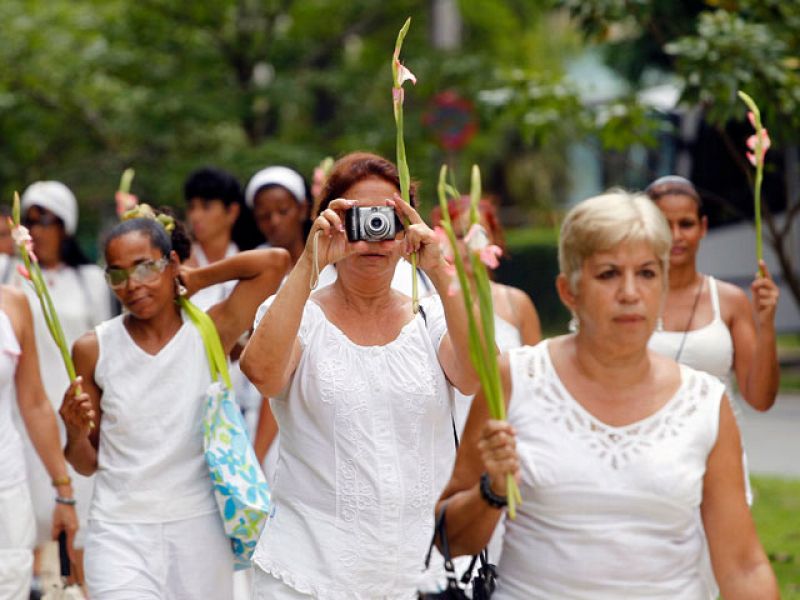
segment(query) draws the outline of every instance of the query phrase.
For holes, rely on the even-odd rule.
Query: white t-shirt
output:
[[[723,385],[713,376],[681,366],[681,387],[663,407],[649,417],[623,427],[612,427],[595,418],[569,394],[552,366],[547,342],[510,351],[512,394],[507,418],[517,431],[517,448],[521,464],[521,502],[514,521],[507,519],[496,600],[561,598],[596,600],[631,598],[700,600],[712,597],[702,570],[703,535],[696,515],[702,499],[706,461],[717,439]]]
[[[279,426],[281,439],[273,495],[274,508],[266,525],[255,554],[256,565],[294,589],[324,599],[410,598],[415,595],[433,527],[434,505],[451,472],[454,454],[448,388],[436,352],[446,330],[443,308],[437,296],[422,300],[428,324],[419,315],[405,325],[396,339],[383,346],[359,346],[325,317],[323,310],[313,299],[306,302],[298,335],[302,349],[301,359],[283,396],[270,401]]]
[[[206,392],[211,380],[204,344],[196,326],[185,315],[183,325],[156,355],[149,354],[136,344],[126,329],[121,315],[96,327],[99,351],[94,377],[103,392],[100,405],[102,415],[94,496],[89,518],[111,522],[154,523],[192,518],[217,511],[211,483],[203,452],[202,418]]]

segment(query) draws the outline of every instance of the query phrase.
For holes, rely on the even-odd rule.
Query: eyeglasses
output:
[[[62,223],[62,221],[57,215],[43,213],[36,218],[24,217],[22,220],[22,225],[29,229],[30,229],[37,225],[44,227],[48,227]]]
[[[145,261],[128,268],[115,268],[107,267],[105,271],[106,281],[112,289],[122,289],[130,278],[139,283],[148,283],[154,281],[164,270],[169,262],[169,258],[163,257],[159,259]]]

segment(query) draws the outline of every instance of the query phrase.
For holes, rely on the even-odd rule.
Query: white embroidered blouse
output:
[[[650,416],[623,427],[609,426],[593,416],[570,395],[555,371],[545,341],[536,346],[517,349],[509,353],[512,382],[508,419],[517,432],[517,449],[520,457],[522,502],[515,520],[507,520],[496,600],[568,598],[575,600],[632,598],[701,600],[712,597],[700,568],[704,541],[697,517],[708,455],[716,442],[723,385],[714,377],[681,365],[681,387],[663,407]]]
[[[432,532],[435,501],[449,476],[454,455],[449,393],[436,353],[447,328],[439,297],[422,299],[428,325],[419,315],[404,326],[396,339],[383,346],[358,346],[326,318],[322,308],[311,299],[306,303],[298,335],[303,351],[300,361],[284,396],[270,400],[281,437],[273,494],[274,507],[255,552],[255,564],[296,590],[324,599],[414,598]],[[271,299],[258,312],[262,316]]]

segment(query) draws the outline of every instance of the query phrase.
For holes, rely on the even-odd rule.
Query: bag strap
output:
[[[197,328],[203,341],[206,350],[212,381],[218,381],[218,374],[227,388],[231,389],[232,385],[227,363],[227,359],[216,327],[210,316],[183,296],[179,296],[179,304],[189,317]]]
[[[443,505],[437,520],[432,540],[426,557],[425,564],[426,569],[428,568],[433,547],[438,535],[442,541],[442,553],[445,560],[445,568],[448,573],[448,586],[451,583],[450,574],[454,574],[454,569],[449,551],[449,545],[446,534],[445,525],[445,512],[447,501]],[[468,567],[463,574],[461,579],[462,583],[467,584],[471,579],[476,562],[480,559],[481,565],[484,569],[489,562],[488,545],[478,553],[472,556],[472,559]],[[454,416],[455,405],[452,386],[448,385],[450,392],[450,409],[451,423],[456,453],[459,451],[460,441]],[[419,312],[422,318],[427,329],[427,316],[422,305],[419,305]]]
[[[450,589],[460,589],[457,577],[450,552],[448,539],[446,531],[446,515],[447,501],[445,501],[442,506],[437,517],[434,533],[425,559],[425,569],[429,568],[432,553],[437,537],[441,540],[441,549],[448,583],[447,586]]]

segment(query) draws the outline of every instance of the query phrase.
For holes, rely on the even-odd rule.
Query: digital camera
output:
[[[402,230],[403,226],[392,206],[357,206],[345,210],[345,229],[349,242],[362,241],[367,241],[371,242],[389,240],[393,240],[398,232]]]

